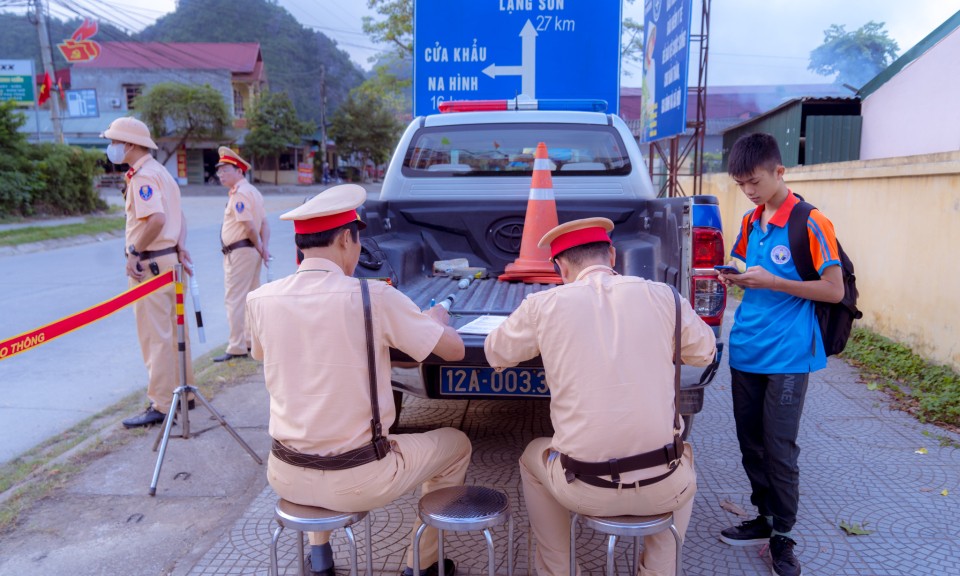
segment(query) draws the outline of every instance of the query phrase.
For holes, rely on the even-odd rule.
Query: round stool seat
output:
[[[424,523],[442,530],[461,531],[484,529],[502,524],[509,520],[509,500],[506,494],[494,489],[478,486],[457,486],[439,489],[424,496],[419,501],[419,516]]]
[[[279,499],[276,505],[275,514],[277,521],[282,522],[284,526],[301,531],[330,531],[355,524],[367,516],[367,512],[358,512],[350,513],[338,512],[322,508],[302,505]]]
[[[673,522],[672,512],[654,516],[626,516],[608,517],[584,516],[580,517],[584,524],[597,531],[605,534],[629,537],[645,536],[661,532],[669,529]]]

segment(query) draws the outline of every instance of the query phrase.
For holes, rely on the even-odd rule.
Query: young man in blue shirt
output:
[[[729,154],[728,173],[757,208],[744,215],[732,256],[746,263],[746,271],[739,274],[720,273],[720,281],[744,288],[743,300],[737,310],[729,342],[733,406],[743,466],[752,486],[751,502],[758,508],[758,518],[721,531],[721,540],[730,545],[743,546],[769,542],[774,573],[781,576],[799,576],[802,568],[795,554],[793,532],[799,502],[798,433],[809,373],[826,367],[826,358],[814,306],[815,301],[839,302],[844,294],[838,247],[831,222],[817,210],[811,211],[807,224],[809,247],[820,280],[803,282],[792,258],[788,232],[789,214],[799,200],[787,187],[783,179],[785,170],[776,140],[768,134],[756,133],[739,138]]]

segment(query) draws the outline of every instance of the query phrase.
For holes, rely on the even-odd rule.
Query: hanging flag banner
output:
[[[124,292],[113,298],[73,315],[61,319],[47,325],[21,334],[0,342],[0,361],[8,358],[62,336],[108,316],[174,282],[174,271],[171,270],[150,280],[144,282]]]
[[[66,60],[70,62],[85,62],[92,61],[100,55],[101,46],[96,42],[89,39],[98,33],[98,23],[85,17],[84,21],[72,35],[70,39],[64,40],[58,47]]]

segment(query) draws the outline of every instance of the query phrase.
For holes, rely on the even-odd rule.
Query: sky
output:
[[[956,12],[960,6],[953,0],[713,0],[711,10],[709,48],[708,83],[713,86],[779,84],[828,83],[833,79],[807,72],[810,51],[822,44],[824,31],[832,24],[844,25],[849,32],[871,21],[885,22],[888,33],[899,45],[901,55]],[[378,16],[367,7],[367,0],[278,0],[279,4],[288,10],[304,25],[323,32],[338,42],[356,64],[367,71],[370,67],[369,58],[388,46],[377,47],[362,31],[362,16]],[[73,5],[104,4],[114,7],[119,14],[127,7],[134,23],[145,24],[175,9],[175,0],[71,0]],[[623,86],[639,86],[641,81],[640,63],[624,65]],[[624,1],[624,14],[642,22],[644,0],[637,0],[632,4]],[[693,0],[693,33],[699,32],[701,0]],[[691,62],[692,82],[696,81],[696,44],[691,44],[693,58]],[[451,3],[484,1],[497,2],[502,0],[446,0]],[[565,0],[569,2],[609,2],[617,0]],[[50,0],[54,6],[61,0]]]

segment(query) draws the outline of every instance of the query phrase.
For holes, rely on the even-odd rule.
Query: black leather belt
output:
[[[295,466],[320,470],[344,470],[354,468],[381,459],[391,450],[389,442],[386,437],[381,437],[379,441],[335,456],[324,456],[303,454],[286,447],[274,438],[271,451],[276,458],[288,464]]]
[[[234,250],[245,247],[255,247],[255,245],[250,239],[245,239],[226,245],[222,246],[221,250],[224,255],[228,254]]]
[[[139,260],[143,261],[144,260],[154,259],[163,256],[177,253],[177,246],[167,248],[153,251],[141,251],[139,254]]]
[[[676,470],[676,466],[664,474],[654,477],[637,481],[633,483],[626,483],[612,482],[595,476],[587,475],[573,475],[568,472],[567,477],[568,483],[572,483],[573,480],[578,480],[587,484],[603,488],[611,488],[615,489],[623,487],[629,488],[635,486],[645,486],[656,483],[670,476]]]

